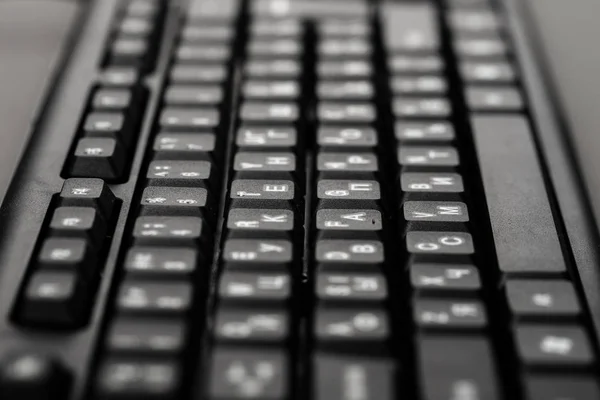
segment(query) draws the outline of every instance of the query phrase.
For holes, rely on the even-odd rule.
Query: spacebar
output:
[[[532,133],[527,122],[523,117],[515,115],[497,116],[476,115],[472,117],[472,123],[477,155],[481,172],[499,266],[502,272],[509,274],[551,274],[562,273],[566,269],[538,158],[534,145]]]

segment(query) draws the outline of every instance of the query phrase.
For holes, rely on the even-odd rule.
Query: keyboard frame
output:
[[[83,399],[95,359],[98,341],[103,332],[104,314],[113,285],[117,263],[121,256],[120,242],[133,221],[127,214],[138,183],[137,177],[145,161],[147,144],[154,125],[164,79],[178,22],[175,11],[168,14],[156,69],[143,80],[151,92],[139,137],[138,150],[133,160],[128,183],[110,185],[113,192],[123,202],[90,321],[86,327],[69,334],[31,331],[17,326],[11,322],[11,314],[39,234],[48,216],[47,211],[54,194],[59,193],[64,181],[60,176],[87,101],[92,84],[98,76],[98,69],[108,37],[110,24],[119,0],[97,0],[89,3],[82,13],[79,24],[73,30],[74,47],[68,52],[56,84],[32,127],[32,136],[0,210],[0,293],[0,357],[15,349],[33,349],[57,355],[74,374],[73,399]],[[587,301],[586,305],[590,321],[583,321],[594,328],[596,340],[600,335],[600,251],[597,245],[597,232],[581,178],[577,170],[574,154],[553,95],[552,84],[544,70],[540,47],[536,46],[533,22],[526,5],[521,0],[502,0],[529,105],[539,154],[559,234],[571,269],[579,278],[574,281]],[[181,7],[183,2],[172,0],[168,7],[173,11]],[[218,226],[223,224],[222,205]],[[597,339],[594,351],[598,354]],[[232,136],[230,125],[229,140]]]

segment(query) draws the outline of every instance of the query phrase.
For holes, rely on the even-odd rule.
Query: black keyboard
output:
[[[90,2],[56,83],[2,209],[0,243],[0,365],[0,400],[208,399],[317,400],[600,400],[597,363],[598,343],[586,298],[549,178],[522,62],[524,35],[502,3],[490,0],[401,1],[331,0],[100,0]]]

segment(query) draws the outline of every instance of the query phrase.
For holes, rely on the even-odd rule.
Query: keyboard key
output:
[[[190,44],[213,42],[228,42],[234,37],[234,31],[230,25],[216,25],[212,26],[202,25],[197,25],[192,23],[183,27],[180,37],[183,42]]]
[[[369,180],[335,180],[323,179],[317,181],[317,198],[323,200],[332,200],[336,199],[341,200],[381,200],[381,193],[379,184],[377,181]]]
[[[232,230],[257,232],[259,234],[270,231],[278,231],[291,232],[294,227],[294,214],[292,210],[278,209],[252,209],[234,208],[229,211],[227,222],[227,227]]]
[[[138,217],[135,223],[133,235],[137,242],[141,244],[156,245],[161,244],[181,246],[186,245],[195,246],[205,236],[203,222],[201,218],[195,217],[175,217],[153,216],[146,216],[144,217]]]
[[[525,383],[525,391],[527,394],[527,400],[558,400],[562,399],[575,400],[592,400],[600,398],[600,390],[596,378],[591,376],[571,374],[559,375],[553,374],[551,375],[532,375],[527,377]]]
[[[262,147],[271,148],[294,147],[297,143],[297,133],[295,128],[291,127],[255,126],[242,126],[237,130],[236,141],[237,146],[242,147],[250,147],[257,148]]]
[[[152,34],[153,30],[153,25],[148,19],[136,17],[125,17],[119,24],[118,28],[117,28],[119,36],[126,37],[136,37],[141,39],[145,39]]]
[[[367,17],[369,10],[368,5],[364,1],[350,0],[341,3],[335,0],[324,0],[317,2],[309,2],[294,0],[285,3],[285,8],[278,6],[277,0],[259,0],[254,2],[251,9],[251,13],[257,16],[305,18],[310,19],[343,18],[348,18]]]
[[[536,147],[527,121],[521,116],[479,116],[472,119],[473,131],[486,200],[491,221],[499,267],[502,272],[512,274],[524,273],[537,274],[559,274],[565,272],[566,268],[546,190],[542,173],[538,160]]]
[[[402,142],[449,142],[455,140],[455,131],[453,127],[449,122],[442,121],[426,122],[428,121],[418,122],[413,122],[397,121],[395,124],[395,138]]]
[[[237,300],[246,305],[248,301],[265,301],[272,305],[280,302],[287,301],[291,295],[291,279],[287,272],[280,273],[250,272],[232,272],[226,271],[220,277],[218,293],[221,301],[233,301]]]
[[[166,104],[172,106],[198,106],[213,105],[218,106],[223,101],[224,95],[223,90],[220,86],[212,85],[195,86],[183,85],[173,85],[168,87],[167,87],[164,98]]]
[[[171,355],[179,353],[183,350],[186,342],[186,334],[184,325],[179,322],[163,319],[137,319],[120,317],[113,323],[107,335],[106,344],[107,348],[113,352],[123,353],[160,354]]]
[[[289,391],[288,382],[289,376],[287,355],[278,350],[251,350],[217,347],[213,353],[211,362],[208,395],[210,399],[246,399],[250,398],[273,399],[282,399],[287,398]]]
[[[92,245],[100,247],[105,239],[106,233],[106,222],[102,220],[98,213],[94,208],[80,207],[58,207],[54,212],[50,224],[50,228],[53,235],[65,237],[74,237],[90,241]]]
[[[339,231],[382,231],[382,218],[381,214],[378,210],[368,209],[322,209],[317,211],[316,218],[316,226],[318,230]]]
[[[269,176],[273,177],[273,173],[293,173],[296,169],[296,158],[293,153],[283,152],[279,153],[251,152],[237,152],[234,158],[234,170],[238,172],[248,172],[265,173],[260,175],[265,177]]]
[[[427,254],[438,255],[470,255],[474,253],[473,241],[470,234],[461,232],[429,232],[413,231],[406,234],[406,242],[408,252],[414,255],[423,255]]]
[[[450,103],[446,98],[420,98],[396,97],[393,101],[393,112],[396,118],[446,118],[450,115],[452,111]]]
[[[123,136],[119,133],[123,130],[125,123],[125,116],[121,113],[111,112],[113,113],[101,112],[93,112],[87,116],[84,122],[84,130],[86,134],[90,136],[115,138],[123,141]]]
[[[316,311],[314,327],[314,337],[317,342],[332,342],[332,344],[338,343],[349,342],[355,345],[367,346],[369,343],[374,344],[381,344],[389,339],[391,334],[391,329],[385,312],[377,309],[349,309],[318,307]]]
[[[297,81],[267,81],[247,80],[243,85],[241,90],[244,97],[248,99],[254,99],[271,100],[275,99],[294,100],[298,98],[301,90]]]
[[[38,258],[39,266],[45,269],[52,269],[72,273],[89,278],[96,274],[96,261],[88,243],[85,239],[77,238],[48,238],[43,243]]]
[[[328,147],[339,147],[343,148],[352,147],[375,147],[378,143],[378,139],[377,134],[373,128],[365,127],[354,127],[350,128],[332,127],[320,127],[317,133],[317,141],[319,146]]]
[[[404,76],[393,76],[390,81],[390,86],[393,94],[398,95],[442,95],[449,89],[445,79],[439,76],[420,76],[416,77]]]
[[[458,56],[463,59],[484,57],[488,58],[500,58],[505,57],[508,52],[508,48],[505,42],[498,37],[481,38],[473,37],[459,37],[455,42],[454,40],[454,49]]]
[[[221,307],[217,310],[214,331],[213,335],[218,342],[259,343],[279,343],[287,340],[290,334],[289,329],[289,321],[288,314],[282,310],[257,309],[257,310],[240,309],[227,307]]]
[[[135,275],[154,276],[161,279],[165,277],[187,277],[196,271],[198,264],[199,255],[197,250],[192,248],[178,248],[148,247],[134,246],[128,252],[124,264],[127,274]]]
[[[10,352],[1,359],[0,368],[0,393],[3,399],[55,399],[68,398],[70,390],[70,372],[60,364],[57,360],[50,356],[38,353],[30,352]]]
[[[329,58],[367,58],[371,56],[372,48],[369,42],[358,37],[352,37],[348,38],[323,38],[317,45],[317,49],[316,49],[318,57]]]
[[[251,39],[246,47],[247,53],[251,58],[267,58],[290,57],[298,57],[302,55],[303,49],[302,42],[294,39],[269,39],[260,37],[262,38]]]
[[[335,240],[328,239],[317,241],[315,255],[317,261],[324,263],[340,263],[347,267],[350,264],[364,264],[370,266],[383,263],[384,259],[384,249],[383,245],[380,241],[370,240]]]
[[[472,86],[467,88],[466,93],[467,103],[471,110],[476,111],[496,111],[500,112],[513,111],[521,111],[524,107],[524,101],[521,94],[517,89],[508,87],[490,87]]]
[[[203,188],[154,187],[147,187],[143,192],[141,200],[142,212],[143,215],[153,215],[164,216],[168,215],[189,216],[201,216],[212,221],[213,219],[211,213],[207,208],[209,208],[208,191]]]
[[[448,21],[450,28],[458,34],[470,35],[474,37],[495,36],[502,27],[503,24],[498,15],[488,8],[484,8],[480,9],[458,9],[450,11],[448,15]]]
[[[413,194],[421,193],[430,199],[437,195],[444,195],[461,194],[465,191],[462,178],[459,174],[451,173],[428,173],[414,172],[416,173],[402,172],[400,181],[401,185],[401,190],[406,193]]]
[[[396,55],[392,55],[388,60],[388,67],[391,73],[396,74],[409,74],[420,75],[441,72],[444,67],[444,61],[439,55],[433,54],[429,55],[425,54],[398,54]]]
[[[371,26],[368,21],[361,19],[351,20],[353,19],[346,19],[332,18],[330,19],[323,19],[317,23],[317,31],[319,36],[339,37],[356,36],[360,37],[371,35]]]
[[[398,153],[398,162],[401,166],[412,167],[436,167],[440,168],[444,167],[448,168],[460,166],[459,156],[457,151],[454,147],[448,146],[399,146]]]
[[[300,19],[290,18],[280,19],[262,18],[260,19],[253,19],[249,28],[251,35],[257,37],[263,36],[281,38],[297,38],[303,34],[304,28]]]
[[[96,91],[93,97],[92,104],[94,109],[106,111],[108,110],[113,111],[123,111],[129,108],[132,104],[132,91],[125,89],[101,89]]]
[[[300,63],[298,60],[288,59],[274,59],[270,60],[256,59],[250,59],[245,63],[244,68],[246,74],[251,77],[258,78],[287,78],[291,79],[296,78],[301,74],[302,68]]]
[[[515,337],[518,354],[522,362],[530,366],[553,367],[583,367],[591,365],[594,361],[594,357],[592,347],[586,334],[582,329],[577,326],[528,325],[520,325],[515,328]]]
[[[379,302],[387,300],[388,296],[387,282],[384,276],[378,273],[362,273],[358,272],[354,273],[346,272],[317,272],[316,294],[319,301],[352,302],[356,302],[361,305],[364,302]]]
[[[516,73],[512,66],[508,63],[499,61],[497,62],[465,62],[461,64],[460,69],[463,80],[469,83],[478,84],[511,83],[516,79]]]
[[[447,330],[448,329],[453,330],[458,329],[471,330],[484,328],[487,324],[487,316],[483,305],[480,301],[463,300],[441,299],[417,299],[414,304],[414,316],[415,322],[421,329]]]
[[[347,153],[319,152],[317,159],[317,170],[322,171],[347,173],[358,172],[375,172],[379,170],[379,163],[376,155],[372,153]]]
[[[220,122],[220,116],[218,110],[211,108],[198,108],[194,109],[172,108],[168,107],[162,110],[160,118],[160,123],[161,127],[167,130],[190,130],[208,128],[214,128],[218,126]]]
[[[434,336],[430,337],[422,335],[417,337],[417,363],[419,367],[419,385],[423,398],[430,400],[448,400],[465,393],[476,399],[498,400],[502,398],[496,376],[495,361],[492,354],[491,346],[487,339],[479,336]]]
[[[147,40],[142,39],[122,37],[118,37],[113,43],[110,48],[109,61],[108,61],[111,65],[124,66],[143,66],[145,59],[149,51]]]
[[[577,316],[582,312],[573,284],[565,280],[508,280],[506,283],[506,294],[510,310],[518,318],[538,317],[547,322],[550,318],[573,317]]]
[[[389,52],[407,52],[411,51],[420,52],[436,51],[440,45],[437,11],[433,4],[427,3],[410,4],[385,2],[379,8],[379,16],[383,30],[383,37],[384,45]]]
[[[99,78],[99,83],[104,86],[113,87],[129,87],[133,86],[138,82],[140,75],[136,68],[128,67],[112,66],[104,69],[101,74]]]
[[[71,178],[64,181],[60,196],[60,204],[66,206],[86,207],[95,208],[105,219],[109,219],[116,207],[116,198],[106,183],[102,179],[87,178]]]
[[[296,103],[270,103],[248,102],[244,102],[241,106],[239,114],[242,121],[246,122],[269,123],[292,123],[298,120],[300,111]]]
[[[392,360],[372,357],[353,357],[321,353],[317,353],[313,360],[313,395],[316,400],[324,400],[343,399],[352,393],[362,393],[366,399],[391,400],[395,398],[395,368]]]
[[[207,161],[166,161],[154,161],[150,163],[146,176],[148,180],[149,185],[166,186],[189,186],[197,188],[205,188],[210,185],[208,181],[215,181],[214,171],[211,163]]]
[[[255,263],[266,268],[274,268],[283,267],[282,263],[288,263],[293,261],[293,257],[292,242],[285,240],[269,240],[247,239],[230,239],[225,242],[223,253],[223,259],[228,262],[249,263],[247,262]]]
[[[373,72],[372,64],[368,61],[362,60],[327,60],[317,62],[316,65],[317,76],[321,79],[344,79],[342,80],[351,79],[362,79],[369,78]]]
[[[410,278],[412,287],[419,293],[440,292],[438,293],[457,292],[465,294],[481,290],[482,284],[478,270],[474,266],[466,264],[432,264],[419,263],[410,265]]]
[[[114,139],[108,138],[83,138],[78,141],[75,151],[70,174],[75,177],[87,177],[100,178],[108,180],[117,180],[122,178],[124,174],[126,166],[126,154],[121,144]]]
[[[175,64],[170,71],[170,81],[175,84],[212,84],[221,83],[226,80],[228,73],[226,67],[223,65],[216,64],[206,65],[187,65]]]
[[[191,21],[199,21],[206,22],[206,20],[213,22],[218,21],[221,23],[230,21],[236,17],[240,11],[241,4],[240,0],[194,0],[189,3],[187,11],[187,18]]]
[[[158,313],[170,315],[178,315],[189,311],[192,304],[192,286],[188,283],[164,283],[126,280],[121,286],[117,298],[117,307],[120,312],[141,313]]]
[[[60,328],[74,328],[81,325],[87,317],[86,312],[89,305],[89,299],[93,294],[87,286],[80,280],[74,272],[52,272],[38,271],[31,276],[18,309],[17,317],[20,323],[36,327],[42,326]]]
[[[124,398],[128,397],[149,399],[175,399],[178,395],[181,377],[181,372],[176,363],[169,361],[147,359],[123,358],[112,358],[102,362],[97,375],[96,390],[100,398]]]
[[[224,63],[228,61],[231,55],[231,51],[230,46],[217,43],[191,44],[186,44],[184,43],[179,46],[175,52],[175,61],[182,64],[195,64],[204,62],[208,64],[215,63]]]
[[[295,196],[295,186],[293,181],[285,180],[259,180],[239,179],[232,181],[230,197],[233,199],[244,199],[267,200],[293,200]]]
[[[450,223],[455,222],[469,222],[469,215],[466,204],[459,202],[445,202],[411,201],[404,202],[403,209],[404,219],[409,222],[414,222],[418,223],[419,221],[428,222]]]
[[[167,157],[168,160],[172,160],[178,157],[196,159],[200,159],[216,150],[216,138],[214,134],[210,133],[173,133],[161,132],[156,137],[154,141],[153,150],[158,153],[158,157]]]
[[[369,123],[374,122],[377,116],[376,111],[373,105],[369,103],[354,103],[350,104],[338,103],[322,102],[317,105],[317,114],[320,121],[325,124],[329,123],[333,124],[338,123]]]
[[[368,81],[343,81],[339,82],[331,81],[322,81],[317,84],[317,96],[322,99],[333,100],[371,100],[374,95],[374,89],[372,84]]]

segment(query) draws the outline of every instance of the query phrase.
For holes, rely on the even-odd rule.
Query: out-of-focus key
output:
[[[436,11],[432,3],[425,2],[413,3],[397,2],[386,2],[379,8],[383,30],[384,44],[389,51],[436,51],[439,46],[439,28],[437,24],[437,20]]]

